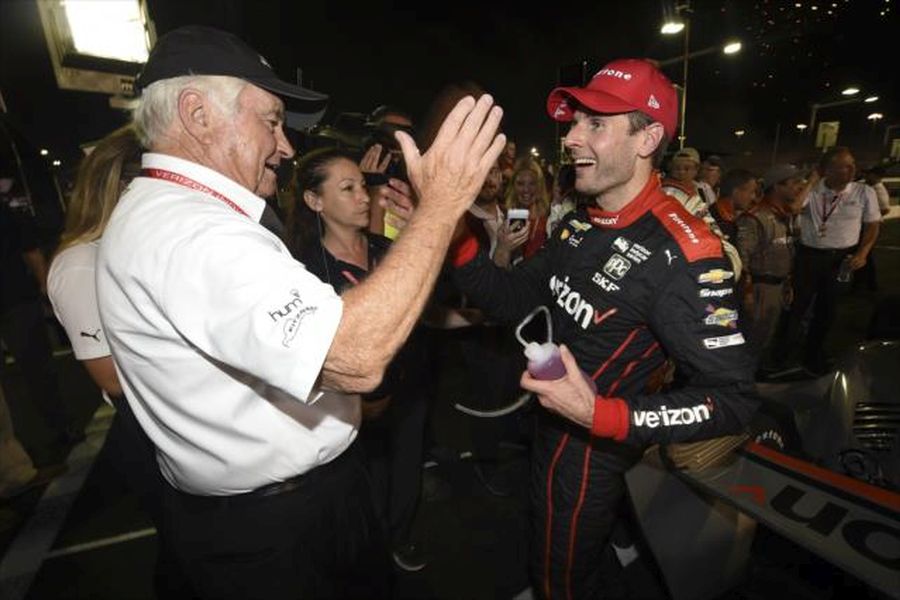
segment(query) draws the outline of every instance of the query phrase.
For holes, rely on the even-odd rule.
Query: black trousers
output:
[[[560,599],[567,598],[587,600],[604,597],[604,592],[616,586],[603,578],[602,565],[609,551],[608,542],[618,518],[626,490],[623,474],[642,457],[642,449],[606,439],[595,438],[585,429],[540,409],[538,413],[532,460],[530,501],[532,511],[530,556],[529,565],[533,588],[537,597]]]
[[[382,534],[371,500],[371,491],[360,450],[355,443],[338,458],[309,472],[300,478],[298,487],[288,492],[269,496],[247,494],[223,497],[195,496],[183,493],[167,485],[163,497],[163,525],[170,544],[198,596],[207,599],[215,599],[382,598],[389,594],[389,561]]]
[[[841,287],[836,279],[841,263],[853,248],[834,250],[820,250],[799,244],[797,248],[794,272],[794,297],[789,313],[777,342],[776,359],[782,363],[786,360],[792,349],[797,346],[800,336],[800,329],[804,316],[812,305],[812,318],[809,325],[804,346],[803,362],[807,366],[819,370],[825,366],[824,344],[834,318],[838,295]]]
[[[102,458],[108,461],[135,495],[157,529],[158,553],[154,574],[154,589],[159,600],[186,600],[194,597],[187,579],[175,559],[168,545],[164,530],[161,526],[163,513],[162,505],[163,491],[167,485],[158,466],[155,446],[143,430],[124,397],[114,398],[116,412],[106,438],[102,452]]]
[[[57,372],[53,359],[42,308],[39,300],[6,308],[0,315],[0,335],[22,372],[30,400],[40,413],[56,441],[65,443],[67,434],[73,425],[73,419],[61,397]]]
[[[383,414],[375,420],[363,422],[360,433],[360,439],[363,444],[370,473],[375,505],[388,540],[395,546],[408,542],[419,501],[422,479],[425,428],[428,409],[427,397],[417,386],[405,385],[392,396],[391,403]]]

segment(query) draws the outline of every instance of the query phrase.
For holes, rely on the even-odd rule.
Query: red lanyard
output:
[[[141,170],[141,176],[163,180],[178,184],[191,189],[205,193],[223,202],[237,212],[249,218],[249,216],[241,207],[225,196],[207,186],[185,176],[171,171],[154,168],[145,168]]]
[[[822,225],[825,225],[835,210],[840,204],[843,199],[843,193],[839,193],[834,195],[831,201],[830,208],[826,213],[826,200],[823,194],[822,203]]]

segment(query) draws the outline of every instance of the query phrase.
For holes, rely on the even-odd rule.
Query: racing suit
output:
[[[532,459],[531,499],[534,518],[530,567],[535,589],[546,598],[594,598],[602,588],[597,569],[624,493],[623,473],[638,460],[649,444],[700,440],[737,432],[747,424],[758,403],[753,388],[753,363],[744,350],[744,340],[738,329],[734,277],[718,237],[674,199],[661,192],[657,175],[652,175],[640,194],[617,214],[593,208],[575,210],[562,220],[544,249],[509,272],[496,268],[472,236],[455,245],[453,256],[457,280],[469,297],[495,318],[512,324],[540,304],[550,307],[555,341],[568,345],[582,370],[594,379],[600,396],[595,403],[594,427],[590,430],[540,409]],[[664,392],[651,391],[652,380],[668,357],[674,361],[680,385]]]

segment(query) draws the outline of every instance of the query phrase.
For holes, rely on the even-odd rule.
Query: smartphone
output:
[[[508,228],[512,231],[517,231],[526,226],[530,214],[528,209],[516,208],[512,208],[507,211],[506,219]]]

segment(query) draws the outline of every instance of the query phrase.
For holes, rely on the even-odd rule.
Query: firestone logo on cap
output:
[[[618,70],[608,68],[604,68],[599,71],[594,77],[602,76],[603,75],[617,78],[622,79],[627,81],[632,79],[632,74],[628,72],[625,72]]]

